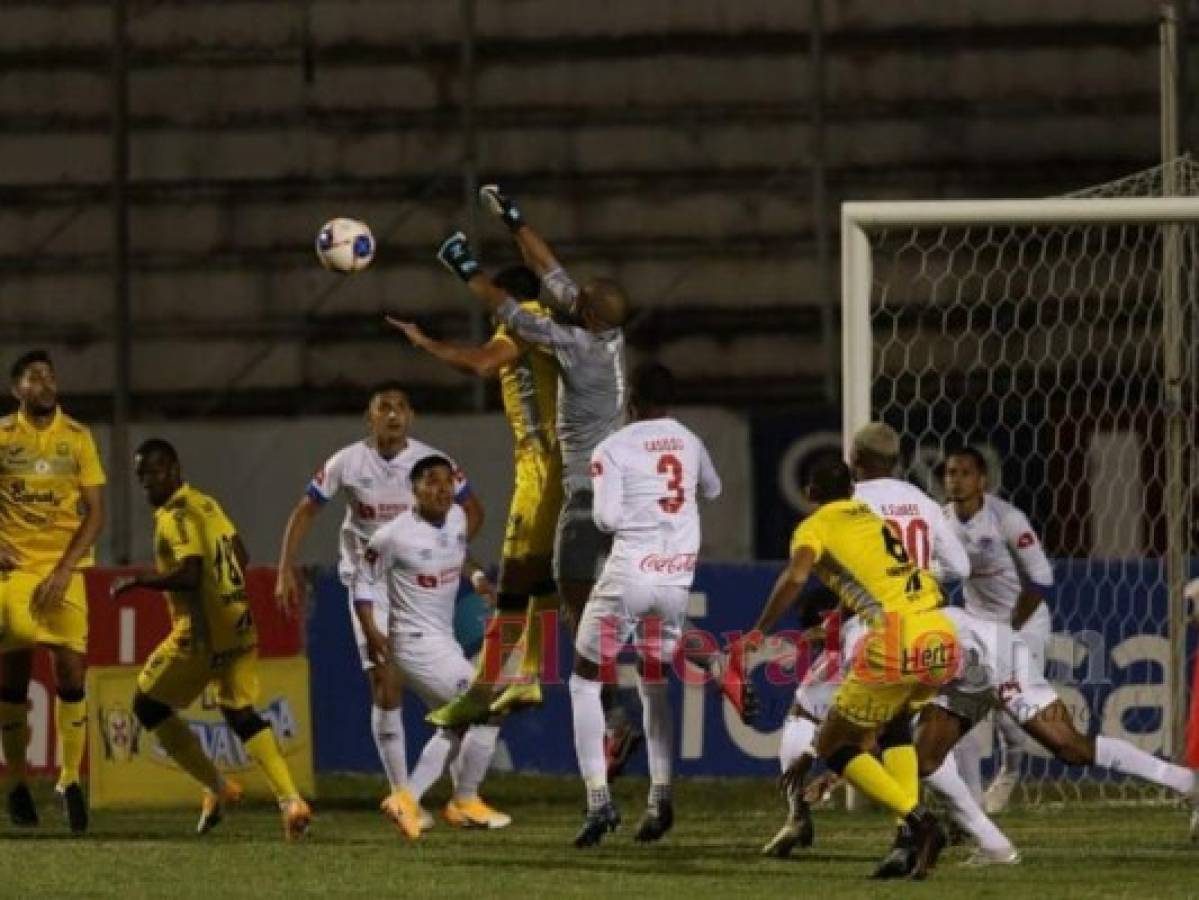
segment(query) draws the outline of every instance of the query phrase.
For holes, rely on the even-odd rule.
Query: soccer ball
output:
[[[375,250],[375,243],[372,233],[366,224],[358,220],[346,218],[335,218],[322,226],[316,238],[315,247],[318,258],[325,269],[345,273],[351,273],[363,270],[371,263]]]

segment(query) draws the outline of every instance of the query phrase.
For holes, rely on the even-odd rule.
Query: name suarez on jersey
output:
[[[884,503],[880,505],[880,512],[883,517],[899,516],[902,517],[911,517],[920,515],[920,510],[917,504],[911,503],[892,504],[888,503]]]

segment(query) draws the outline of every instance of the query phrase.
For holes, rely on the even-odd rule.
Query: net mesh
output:
[[[870,234],[874,278],[870,311],[873,339],[872,412],[906,437],[911,479],[939,498],[944,496],[935,468],[945,448],[970,443],[988,456],[990,489],[1022,509],[1039,531],[1057,576],[1048,672],[1081,728],[1128,738],[1149,751],[1169,756],[1176,748],[1171,730],[1166,569],[1166,463],[1162,296],[1166,229],[1160,225],[1094,224],[891,228]],[[1095,796],[1123,800],[1156,796],[1141,784],[1100,770],[1066,770],[1031,746],[1017,797],[1027,802]],[[1169,177],[1179,193],[1199,194],[1199,167],[1187,158],[1079,193],[1076,197],[1158,196]],[[1194,226],[1179,226],[1186,357],[1185,409],[1194,409],[1194,289],[1199,233]],[[993,770],[991,729],[985,725],[976,736],[985,750],[984,774]],[[1194,533],[1188,525],[1189,554],[1194,554]]]

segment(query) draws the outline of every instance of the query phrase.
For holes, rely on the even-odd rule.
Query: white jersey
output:
[[[453,637],[454,609],[467,550],[466,515],[456,503],[451,508],[443,525],[439,527],[420,517],[414,508],[405,512],[375,531],[362,555],[353,580],[354,601],[390,606],[389,629],[390,634]]]
[[[672,417],[637,421],[616,431],[599,444],[591,456],[591,476],[594,495],[593,518],[598,529],[614,534],[613,546],[596,587],[596,593],[616,593],[632,579],[657,585],[690,587],[702,536],[696,498],[713,499],[721,493],[721,483],[703,441]]]
[[[899,537],[912,562],[921,568],[930,570],[939,581],[950,579],[965,579],[970,573],[970,560],[965,549],[951,528],[947,524],[937,503],[920,489],[908,482],[892,478],[876,478],[857,482],[854,491],[854,498],[866,503],[875,513],[888,522]]]
[[[1025,516],[1019,509],[991,494],[985,494],[981,509],[967,521],[961,521],[950,503],[944,507],[945,519],[964,545],[970,558],[971,576],[964,581],[963,590],[966,609],[980,618],[1008,622],[1025,583],[1047,588],[1053,585],[1052,570],[1036,534]]]
[[[333,454],[314,475],[307,489],[308,496],[322,505],[344,491],[347,496],[347,506],[340,533],[338,572],[343,584],[349,585],[367,542],[378,529],[412,507],[414,500],[409,475],[414,464],[425,457],[446,454],[420,441],[408,437],[405,448],[389,460],[382,457],[370,441],[363,440],[347,446]],[[460,502],[468,496],[470,488],[463,472],[454,463],[455,497]]]

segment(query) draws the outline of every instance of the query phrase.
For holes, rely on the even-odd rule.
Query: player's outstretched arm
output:
[[[323,507],[310,496],[305,495],[297,504],[288,519],[282,540],[274,591],[275,600],[279,608],[287,614],[297,608],[302,597],[302,591],[295,561],[316,516]]]
[[[525,220],[517,204],[495,184],[488,184],[479,188],[479,198],[484,209],[503,221],[512,234],[526,263],[539,277],[561,267],[547,243]]]
[[[444,266],[460,278],[489,311],[495,313],[509,296],[500,288],[482,271],[479,263],[463,232],[459,231],[446,238],[437,250],[437,258]]]
[[[808,579],[815,561],[815,554],[809,547],[801,546],[794,553],[789,560],[787,565],[777,578],[767,602],[754,627],[754,631],[763,634],[769,633],[786,611],[795,603]]]
[[[519,356],[519,351],[512,341],[497,337],[480,346],[453,345],[431,338],[416,324],[387,316],[385,320],[389,326],[404,334],[413,345],[459,371],[485,378],[495,377],[500,369],[515,362]]]

